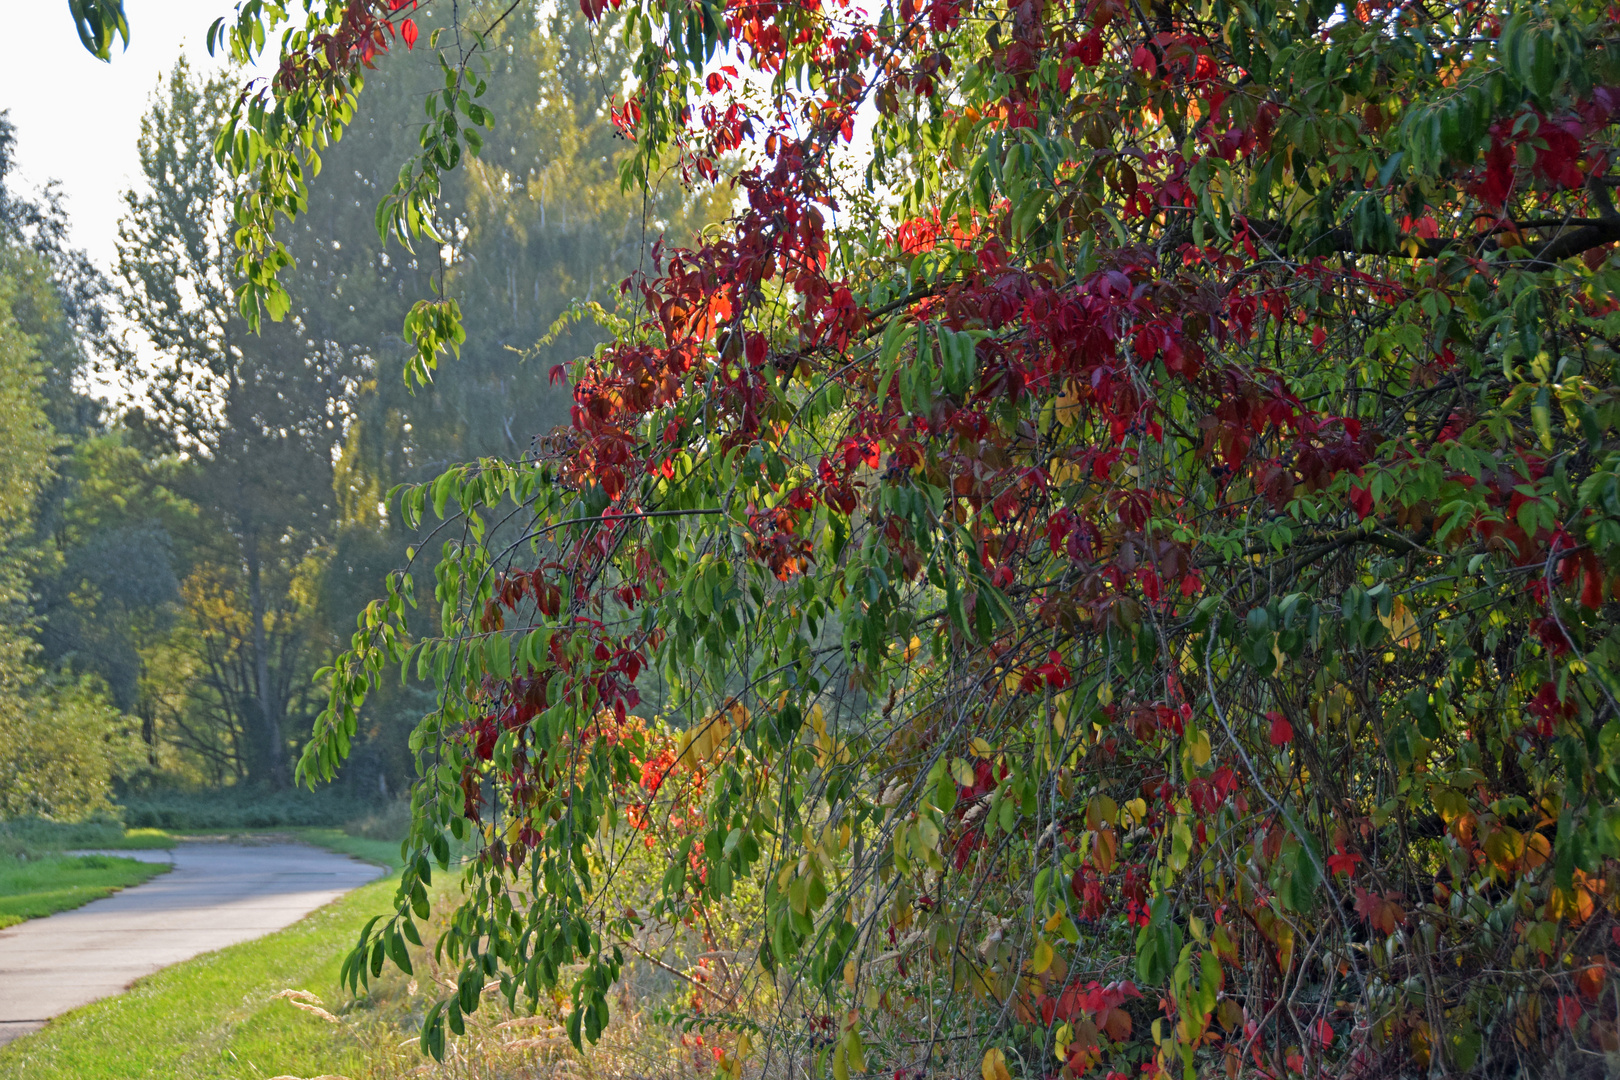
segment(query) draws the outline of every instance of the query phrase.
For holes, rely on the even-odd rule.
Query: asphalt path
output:
[[[172,862],[174,869],[147,882],[69,911],[0,930],[0,1045],[41,1028],[49,1019],[104,997],[125,991],[134,981],[177,962],[279,930],[383,873],[378,867],[314,847],[293,843],[199,843],[180,843],[171,851],[109,851],[104,854]]]

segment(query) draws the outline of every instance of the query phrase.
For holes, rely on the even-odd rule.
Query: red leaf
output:
[[[1360,854],[1346,851],[1344,843],[1341,839],[1337,845],[1337,853],[1329,857],[1327,861],[1330,872],[1336,873],[1352,874],[1356,866],[1364,858]]]
[[[1313,1033],[1322,1046],[1326,1047],[1332,1044],[1334,1036],[1334,1029],[1326,1019],[1318,1019],[1313,1026]]]
[[[1593,610],[1601,609],[1603,602],[1603,574],[1595,556],[1589,551],[1582,554],[1581,563],[1583,577],[1582,590],[1580,599],[1583,606]]]
[[[414,21],[408,18],[402,23],[401,30],[401,35],[406,44],[408,49],[413,49],[418,36],[418,29]]]
[[[1152,51],[1145,46],[1139,46],[1133,51],[1132,62],[1133,66],[1137,69],[1147,78],[1153,78],[1157,72],[1157,61]]]
[[[1081,63],[1089,67],[1093,67],[1100,63],[1102,55],[1102,41],[1099,34],[1093,30],[1081,37],[1076,51]]]
[[[1514,149],[1493,138],[1492,148],[1486,154],[1486,175],[1479,192],[1482,199],[1490,205],[1499,207],[1505,202],[1512,189],[1514,174]]]
[[[1293,730],[1291,724],[1282,714],[1275,712],[1269,712],[1265,715],[1270,722],[1269,740],[1273,746],[1281,746],[1290,742],[1293,737]]]

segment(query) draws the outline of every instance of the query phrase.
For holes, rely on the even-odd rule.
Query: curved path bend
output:
[[[127,989],[133,981],[188,958],[279,930],[385,872],[379,867],[301,843],[199,843],[181,843],[171,851],[118,851],[105,854],[173,862],[172,871],[79,908],[0,930],[0,1045],[39,1029],[54,1016]]]

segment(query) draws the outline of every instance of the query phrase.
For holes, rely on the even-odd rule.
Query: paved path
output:
[[[0,1045],[39,1029],[50,1018],[128,988],[133,981],[179,961],[281,929],[383,872],[380,868],[303,844],[182,843],[171,852],[106,852],[154,861],[173,861],[174,869],[148,882],[73,910],[0,930]]]

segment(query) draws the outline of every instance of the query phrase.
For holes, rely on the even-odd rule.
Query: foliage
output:
[[[146,862],[98,854],[74,857],[55,855],[23,861],[11,855],[0,854],[0,927],[73,909],[127,887],[140,884],[171,868],[164,862]]]
[[[168,442],[168,451],[191,458],[195,467],[175,471],[174,488],[212,520],[181,590],[190,617],[193,669],[206,686],[210,729],[186,740],[218,770],[221,762],[271,784],[287,780],[289,717],[299,719],[318,638],[310,592],[333,521],[332,457],[344,420],[343,398],[353,390],[353,356],[344,348],[308,341],[296,322],[253,336],[236,316],[230,296],[230,230],[223,213],[230,182],[213,160],[211,148],[225,110],[226,84],[198,81],[181,62],[172,72],[144,123],[139,147],[147,191],[129,193],[119,240],[119,293],[133,327],[119,348],[123,370],[144,376],[145,402],[130,422]]]
[[[37,666],[29,588],[43,558],[35,534],[35,508],[51,484],[58,437],[48,415],[39,350],[56,315],[56,298],[45,263],[35,252],[0,241],[0,819],[30,814],[73,821],[105,808],[110,782],[127,762],[127,743],[119,715],[107,705],[94,681],[49,675]]]
[[[364,799],[338,787],[313,793],[293,789],[271,790],[244,783],[221,788],[190,791],[167,789],[128,792],[119,799],[123,820],[134,828],[154,828],[178,832],[335,826],[370,816],[379,808],[376,802]]]
[[[66,823],[37,818],[19,818],[0,823],[0,853],[16,857],[34,857],[46,853],[78,849],[151,850],[173,848],[174,839],[158,829],[129,829],[109,814],[78,822]]]
[[[412,636],[413,576],[367,610],[300,768],[329,776],[347,750],[359,704],[392,664],[435,679],[440,698],[412,739],[423,769],[396,915],[367,928],[345,974],[356,985],[407,956],[452,839],[481,845],[441,949],[463,965],[456,987],[424,1020],[423,1046],[441,1053],[493,979],[512,1005],[570,980],[572,1040],[598,1038],[629,942],[648,918],[675,927],[759,903],[749,956],[698,1001],[734,1033],[722,1071],[807,1060],[834,1073],[928,1069],[944,1044],[982,1048],[982,1074],[1600,1074],[1620,1043],[1612,993],[1620,848],[1615,391],[1616,214],[1606,173],[1617,106],[1613,12],[1602,4],[1016,3],[903,2],[868,12],[822,3],[624,6],[618,24],[640,46],[634,94],[615,115],[635,142],[627,183],[676,167],[693,183],[724,178],[740,197],[733,221],[626,280],[627,321],[612,343],[572,367],[573,424],[534,457],[460,465],[400,496],[405,520],[445,519],[435,578],[438,635]],[[292,175],[353,112],[361,73],[401,23],[390,4],[311,5],[310,32],[285,39],[280,81],[238,114],[225,151],[251,184],[239,208],[250,307],[276,305],[266,244],[274,214],[302,208]],[[440,120],[380,215],[397,236],[431,235],[424,203],[486,120],[464,57],[450,58]],[[640,913],[609,902],[618,866],[651,839],[666,867],[658,900]],[[418,378],[457,329],[441,307],[419,341]],[[653,697],[681,734],[630,718]],[[866,106],[875,112],[869,152],[851,149]],[[233,41],[265,40],[245,8]],[[523,543],[492,539],[513,518]]]
[[[85,345],[103,343],[107,332],[104,299],[107,281],[83,252],[68,246],[68,216],[59,190],[52,184],[30,196],[9,183],[17,141],[7,112],[0,109],[0,239],[8,250],[8,267],[13,274],[27,273],[29,302],[15,312],[27,332],[37,337],[38,362],[43,369],[47,416],[60,433],[77,435],[92,424],[98,409],[74,384],[88,366]],[[15,258],[17,252],[31,252],[31,261],[20,265]]]
[[[47,677],[11,656],[0,659],[0,819],[33,816],[74,822],[110,809],[109,797],[112,781],[133,764],[135,749],[122,716],[110,706],[92,681]]]
[[[611,124],[600,87],[622,85],[632,56],[617,38],[593,35],[579,12],[534,9],[524,5],[499,22],[477,67],[488,86],[482,100],[498,117],[482,160],[445,176],[434,210],[437,231],[448,241],[403,251],[380,242],[373,225],[376,206],[419,147],[424,99],[443,85],[443,70],[428,49],[403,50],[367,73],[371,104],[323,155],[323,170],[301,217],[276,229],[295,265],[284,274],[292,297],[287,318],[320,347],[350,349],[361,379],[348,409],[333,477],[340,523],[328,543],[318,583],[318,621],[332,632],[332,651],[419,535],[384,505],[393,484],[431,479],[452,462],[489,454],[515,456],[528,452],[534,439],[568,418],[569,389],[544,377],[547,370],[593,347],[605,335],[591,320],[575,320],[537,348],[536,340],[576,303],[608,298],[664,226],[685,232],[716,216],[717,194],[689,192],[673,181],[648,192],[621,192],[616,165],[630,149]],[[415,680],[390,685],[368,699],[344,782],[397,790],[410,774],[409,730],[432,705],[431,687]],[[436,369],[432,385],[409,387],[400,375],[418,353],[399,331],[413,299],[433,291],[456,301],[468,330],[457,363]],[[423,41],[456,32],[449,7],[415,12]],[[462,26],[484,27],[506,6],[460,4]],[[420,612],[417,632],[433,633],[433,613]]]
[[[68,0],[75,27],[86,50],[103,61],[110,61],[112,44],[115,37],[122,38],[127,49],[129,37],[129,28],[121,0]]]

